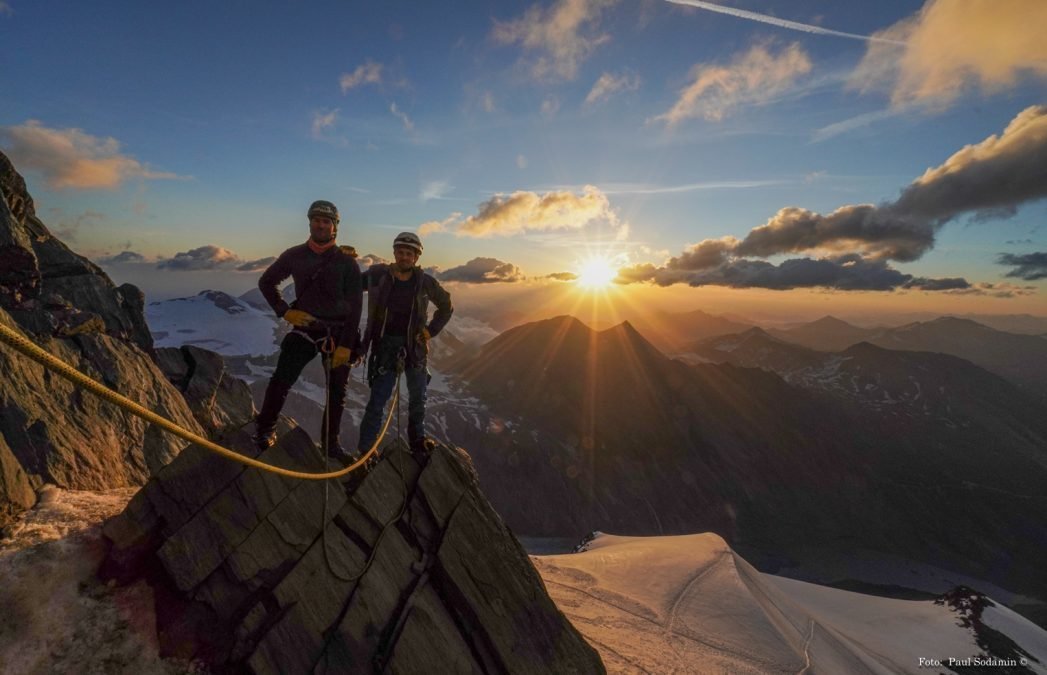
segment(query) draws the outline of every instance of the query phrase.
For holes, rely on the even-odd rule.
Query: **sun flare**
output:
[[[617,275],[617,270],[609,258],[598,256],[594,256],[583,261],[578,270],[577,282],[580,287],[593,290],[607,288]]]

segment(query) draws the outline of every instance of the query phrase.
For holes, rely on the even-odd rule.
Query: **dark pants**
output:
[[[376,441],[384,420],[385,408],[396,386],[398,377],[397,356],[404,344],[406,339],[402,337],[384,337],[377,347],[377,354],[371,366],[372,371],[369,375],[371,390],[370,397],[360,426],[359,453],[366,453]],[[426,361],[422,359],[421,363],[404,365],[404,371],[409,398],[408,421],[408,438],[411,443],[425,439],[425,410],[429,377]]]
[[[297,332],[291,332],[283,339],[276,369],[268,385],[262,407],[256,419],[256,427],[259,433],[266,433],[274,429],[280,412],[283,407],[290,390],[307,364],[315,357],[319,350],[315,342]],[[344,408],[347,384],[351,369],[347,365],[331,370],[327,400],[328,422],[326,429],[321,429],[321,441],[329,448],[338,445],[341,419]]]

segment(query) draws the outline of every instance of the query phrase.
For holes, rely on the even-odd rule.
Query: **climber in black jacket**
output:
[[[259,281],[259,289],[276,314],[295,327],[282,341],[277,366],[267,388],[263,404],[256,418],[255,442],[260,451],[274,444],[276,422],[290,389],[308,363],[322,350],[330,353],[331,366],[326,413],[327,427],[321,430],[321,439],[331,456],[343,462],[349,458],[339,443],[339,431],[350,367],[359,358],[355,355],[359,347],[359,326],[362,310],[362,284],[361,273],[353,247],[335,245],[339,218],[338,209],[330,202],[318,199],[308,210],[310,236],[306,243],[285,250],[265,271]],[[289,277],[293,278],[297,298],[289,306],[277,286]]]

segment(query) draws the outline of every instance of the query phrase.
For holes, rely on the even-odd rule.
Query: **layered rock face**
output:
[[[254,419],[255,411],[251,391],[246,383],[230,374],[221,355],[201,348],[187,345],[180,348],[161,348],[156,350],[157,361],[166,378],[181,391],[188,403],[197,422],[213,437],[222,433],[231,427],[241,427]]]
[[[191,446],[132,499],[124,513],[106,523],[105,534],[114,544],[100,574],[126,581],[147,577],[157,591],[158,628],[162,653],[205,660],[213,668],[263,673],[337,672],[578,673],[605,672],[598,656],[554,606],[528,557],[479,490],[469,457],[460,450],[440,445],[428,459],[417,459],[395,443],[372,472],[347,483],[295,480],[240,466]],[[298,428],[283,432],[280,442],[260,458],[278,465],[316,471],[324,465],[309,437]],[[228,440],[246,453],[251,445],[245,431]]]
[[[144,406],[199,434],[203,432],[182,395],[162,374],[152,356],[152,342],[144,318],[142,293],[132,285],[117,287],[97,266],[65,247],[36,216],[33,201],[10,161],[0,152],[0,322],[24,334],[47,351]],[[0,514],[0,529],[15,515],[35,503],[34,490],[47,482],[72,489],[101,489],[138,485],[176,456],[185,443],[96,398],[6,347],[0,347]]]

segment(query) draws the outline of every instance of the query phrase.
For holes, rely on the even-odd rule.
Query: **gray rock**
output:
[[[179,391],[168,382],[151,357],[152,343],[144,317],[144,299],[139,289],[127,284],[117,288],[99,267],[68,249],[38,218],[24,182],[7,157],[0,153],[0,322],[20,332],[53,355],[140,404],[199,434],[204,433]],[[179,453],[186,443],[87,393],[14,351],[1,347],[0,366],[4,384],[0,390],[0,436],[5,448],[0,465],[0,527],[33,502],[25,491],[26,483],[35,489],[48,482],[72,489],[103,489],[141,484]],[[240,386],[223,378],[213,399],[238,414],[249,400]]]
[[[0,152],[0,306],[7,307],[16,306],[39,295],[40,277],[39,267],[29,234],[25,227],[27,217],[33,215],[33,203],[26,190],[24,181],[4,154]]]
[[[0,530],[5,522],[10,522],[19,512],[31,508],[36,502],[36,495],[27,475],[2,436],[0,436]]]
[[[246,468],[191,447],[149,482],[120,515],[105,523],[104,532],[113,544],[100,575],[128,582],[144,576],[167,591],[158,626],[162,652],[208,660],[212,667],[256,673],[318,672],[604,673],[599,657],[555,607],[525,552],[481,493],[465,452],[439,445],[428,460],[413,457],[402,444],[387,445],[381,461],[370,473],[342,482],[293,480]],[[301,429],[292,429],[264,457],[282,466],[320,469],[315,446]],[[228,439],[234,448],[250,451],[249,436],[245,430]]]
[[[250,389],[246,383],[230,374],[221,355],[198,347],[186,345],[179,348],[161,348],[156,350],[157,362],[169,381],[181,391],[196,419],[209,434],[216,435],[232,427],[240,427],[254,419],[255,410]]]

